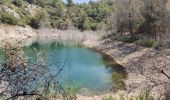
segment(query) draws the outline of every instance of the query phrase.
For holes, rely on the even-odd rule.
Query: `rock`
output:
[[[6,41],[14,43],[14,41],[17,42],[21,41],[26,40],[26,41],[27,42],[23,41],[28,44],[32,42],[32,41],[36,39],[37,35],[37,34],[34,29],[33,30],[30,26],[22,27],[18,26],[14,26],[0,25],[0,41],[3,42],[1,41]]]
[[[1,26],[0,31],[0,37],[3,38],[18,38],[18,37],[22,38],[26,38],[35,37],[36,36],[36,32],[29,26],[24,27],[16,26],[11,26],[1,25],[0,28]]]
[[[33,4],[26,3],[26,5],[25,10],[29,12],[31,15],[31,16],[35,16],[37,14],[37,10],[40,10],[42,8],[38,6]]]

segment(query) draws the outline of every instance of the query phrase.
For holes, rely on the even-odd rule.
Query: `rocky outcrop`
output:
[[[145,48],[140,46],[137,46],[133,44],[125,43],[117,41],[106,42],[108,41],[106,40],[102,41],[87,41],[83,42],[84,45],[90,47],[90,48],[94,48],[105,53],[106,54],[110,56],[119,64],[126,67],[129,63],[130,62],[134,62],[138,60],[137,58],[141,57],[144,54],[150,50],[149,48]]]
[[[32,16],[34,16],[38,13],[36,12],[42,8],[38,6],[33,4],[26,3],[26,5],[25,10],[29,12],[31,15]]]
[[[33,28],[32,30],[32,28],[28,26],[24,27],[16,26],[11,26],[1,25],[0,28],[0,38],[18,38],[16,39],[21,38],[28,38],[35,37],[36,36],[36,32],[35,32]]]
[[[37,34],[34,29],[33,29],[29,26],[24,27],[18,26],[1,25],[0,25],[0,41],[3,42],[1,41],[6,41],[10,42],[10,40],[13,44],[14,41],[19,41],[26,40],[23,42],[27,43],[26,45],[36,39],[37,35]]]

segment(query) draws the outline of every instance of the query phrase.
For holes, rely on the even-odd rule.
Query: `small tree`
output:
[[[73,6],[74,4],[73,0],[67,0],[67,5],[69,6]]]
[[[12,14],[7,12],[3,12],[5,13],[0,14],[0,19],[2,23],[4,23],[12,25],[17,25],[17,23],[18,19]]]
[[[22,7],[23,3],[23,0],[14,0],[13,2],[16,6],[21,7]]]

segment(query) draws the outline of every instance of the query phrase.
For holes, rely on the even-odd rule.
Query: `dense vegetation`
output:
[[[75,27],[81,30],[91,30],[104,29],[107,23],[107,20],[106,20],[110,15],[112,11],[114,2],[111,0],[103,0],[98,2],[94,2],[92,1],[87,4],[87,3],[79,4],[75,4],[72,0],[68,0],[68,3],[66,4],[64,3],[60,0],[13,0],[15,1],[7,0],[2,0],[1,3],[1,5],[6,5],[10,8],[15,10],[16,12],[20,14],[21,18],[16,21],[16,18],[12,15],[10,15],[11,16],[9,19],[9,16],[3,16],[5,15],[9,15],[7,12],[2,13],[1,16],[1,22],[4,23],[10,24],[26,25],[28,24],[35,28],[39,28],[40,26],[51,27],[61,29],[67,29],[71,27]],[[26,11],[26,7],[28,3],[35,6],[35,5],[40,8],[38,9],[37,7],[36,15],[34,16],[30,16],[29,17],[30,13],[27,9]],[[8,20],[12,20],[12,23],[9,23]],[[15,23],[13,23],[13,20],[15,20]]]
[[[134,42],[137,44],[141,44],[144,46],[154,46],[158,43],[155,42],[159,42],[159,44],[164,45],[165,43],[169,43],[166,41],[169,40],[170,18],[170,11],[168,7],[169,7],[169,0],[115,0],[114,4],[115,4],[113,13],[112,14],[110,20],[110,29],[112,32],[113,33],[121,33],[115,35],[120,35],[121,38],[117,38],[117,39],[130,42]],[[127,34],[129,34],[129,37],[127,37]],[[123,36],[123,40],[122,38]],[[130,41],[129,39],[130,37]]]
[[[64,30],[68,29],[75,28],[82,30],[91,30],[95,31],[98,30],[107,31],[112,34],[112,39],[114,39],[126,42],[133,42],[139,45],[150,47],[156,47],[159,45],[170,44],[169,40],[170,20],[170,11],[168,7],[170,3],[168,0],[105,0],[91,1],[88,3],[76,4],[71,0],[67,0],[67,3],[62,2],[62,0],[1,0],[0,5],[6,5],[9,9],[13,9],[18,15],[19,13],[19,18],[14,14],[9,13],[9,11],[3,12],[5,11],[0,11],[0,22],[12,25],[19,25],[23,26],[28,25],[32,26],[34,28],[45,27],[52,28],[56,28]],[[32,10],[29,8],[37,8]]]

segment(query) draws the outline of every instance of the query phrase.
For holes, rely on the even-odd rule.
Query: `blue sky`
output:
[[[91,0],[72,0],[76,3],[80,3],[89,2]],[[68,0],[63,0],[65,2]]]

